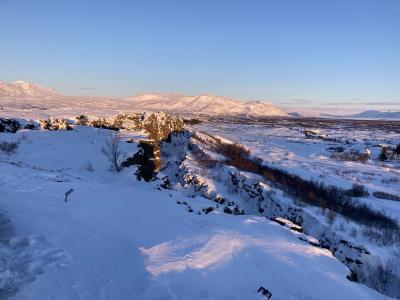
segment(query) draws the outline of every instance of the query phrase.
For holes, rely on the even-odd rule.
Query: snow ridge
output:
[[[59,96],[63,94],[61,94],[50,88],[45,87],[38,84],[32,83],[25,81],[15,81],[11,83],[8,83],[0,81],[0,96],[9,97],[34,97],[41,96],[39,97],[48,96],[53,96],[57,95]]]

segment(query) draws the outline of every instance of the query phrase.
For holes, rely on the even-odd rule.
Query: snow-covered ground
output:
[[[262,286],[272,292],[272,299],[387,299],[383,295],[365,286],[345,279],[350,271],[327,250],[313,246],[299,239],[300,234],[259,216],[225,214],[217,210],[205,214],[200,210],[209,206],[210,200],[200,197],[187,197],[179,191],[157,189],[157,182],[137,182],[134,167],[124,169],[120,174],[110,171],[108,162],[101,152],[101,148],[110,135],[110,131],[86,127],[77,127],[71,131],[19,130],[16,134],[0,133],[0,140],[21,142],[16,154],[0,154],[0,299],[257,299],[267,299],[256,291]],[[311,176],[315,167],[308,164],[312,159],[307,152],[321,147],[308,144],[280,154],[277,148],[295,144],[280,131],[281,137],[270,134],[268,140],[263,129],[254,128],[254,134],[240,125],[235,135],[219,126],[205,128],[232,139],[236,136],[248,146],[272,157],[283,155],[279,161],[293,163],[293,170],[302,170]],[[128,155],[137,151],[137,143],[122,143],[122,151]],[[123,139],[140,139],[143,133],[126,131],[121,134]],[[64,193],[72,188],[68,202],[64,202]],[[387,187],[393,192],[398,188]]]
[[[380,209],[382,209],[400,220],[400,202],[378,199],[372,196],[373,192],[380,191],[400,196],[400,160],[381,162],[378,158],[381,149],[379,145],[395,147],[400,143],[400,123],[395,123],[391,129],[364,128],[344,126],[338,120],[338,124],[327,127],[319,125],[318,120],[294,123],[289,125],[254,124],[204,123],[193,126],[194,129],[217,135],[246,146],[254,156],[261,158],[268,164],[298,175],[302,177],[349,189],[355,183],[365,185],[371,196],[362,200]],[[341,148],[345,152],[358,151],[362,153],[367,149],[372,153],[366,162],[341,160],[333,157],[336,148]],[[303,131],[314,131],[320,138],[307,138]]]

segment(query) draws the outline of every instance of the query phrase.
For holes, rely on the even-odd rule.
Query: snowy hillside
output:
[[[261,101],[241,101],[224,97],[207,95],[192,96],[188,96],[176,94],[143,94],[141,95],[129,97],[126,100],[130,101],[135,107],[141,110],[164,111],[186,115],[193,114],[215,116],[236,116],[240,115],[245,116],[269,116],[273,117],[284,116],[289,116],[279,108],[274,106],[270,103]]]
[[[10,83],[0,81],[0,97],[45,97],[58,96],[63,95],[52,89],[48,88],[42,86],[37,84],[24,81],[17,81]]]
[[[0,82],[0,116],[9,117],[27,117],[31,118],[64,117],[69,117],[81,114],[109,117],[122,111],[132,113],[138,111],[163,111],[180,115],[226,116],[245,116],[270,117],[289,116],[279,108],[267,102],[261,101],[241,101],[224,97],[204,95],[196,96],[187,96],[176,94],[144,94],[121,99],[106,97],[72,96],[65,96],[49,88],[46,88],[36,84],[22,81],[18,81],[11,83]]]
[[[199,195],[189,193],[187,189],[159,189],[160,179],[147,183],[135,180],[136,167],[125,168],[119,173],[110,171],[108,162],[101,150],[112,135],[113,131],[76,125],[71,131],[23,130],[13,133],[0,133],[1,141],[18,142],[20,146],[15,153],[0,152],[0,255],[0,280],[0,299],[78,299],[268,299],[257,292],[261,286],[273,293],[271,300],[304,299],[363,299],[388,299],[376,291],[347,279],[350,270],[326,249],[312,245],[312,238],[271,221],[257,214],[234,215],[225,212],[227,208]],[[144,132],[121,130],[119,135],[121,155],[125,157],[137,152],[139,139],[145,139]],[[179,142],[172,140],[163,151],[173,165],[173,157],[179,153],[171,150],[179,146]],[[65,191],[74,189],[65,203]],[[226,192],[222,185],[216,182],[214,187]]]

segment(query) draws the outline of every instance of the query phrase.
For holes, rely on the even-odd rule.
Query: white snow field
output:
[[[313,246],[299,239],[299,233],[279,225],[261,216],[224,214],[216,210],[206,214],[197,214],[197,209],[209,206],[210,200],[200,197],[188,198],[178,191],[156,189],[158,183],[137,181],[134,167],[126,168],[120,173],[111,172],[101,149],[112,132],[107,130],[76,126],[73,131],[22,130],[14,134],[0,133],[1,141],[20,141],[19,149],[13,154],[0,153],[0,299],[69,299],[267,299],[256,291],[262,286],[272,292],[272,300],[305,299],[351,299],[389,299],[374,290],[345,278],[350,271],[327,250]],[[122,143],[122,151],[127,154],[136,152],[137,143]],[[141,132],[122,131],[122,139],[143,137]],[[75,189],[64,203],[64,192]],[[189,213],[188,205],[197,208]]]
[[[321,120],[304,121],[298,120],[291,123],[274,121],[264,124],[260,122],[256,124],[242,124],[222,122],[203,123],[193,126],[195,130],[207,132],[246,146],[254,156],[261,158],[270,165],[307,179],[311,179],[348,189],[355,183],[364,185],[371,195],[360,200],[365,201],[380,210],[385,210],[388,214],[400,219],[400,202],[396,201],[378,199],[372,196],[373,192],[380,191],[400,196],[400,159],[382,162],[378,158],[382,146],[396,147],[400,142],[400,123],[393,123],[392,127],[386,128],[377,128],[376,122],[374,127],[363,124],[359,125],[349,125],[341,122],[327,121],[329,126]],[[367,149],[370,153],[369,159],[365,161],[338,159],[333,156],[339,147],[345,153],[357,152],[362,153]],[[306,130],[315,133],[315,137],[308,138],[305,134]]]

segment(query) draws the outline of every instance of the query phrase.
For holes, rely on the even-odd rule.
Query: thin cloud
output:
[[[319,102],[313,100],[307,99],[303,99],[299,98],[297,99],[292,99],[286,102],[280,102],[280,104],[288,105],[301,104],[315,104]]]
[[[360,105],[387,106],[394,106],[399,105],[400,107],[400,102],[377,102],[379,101],[366,102],[361,100],[359,101],[340,102],[338,102],[322,103],[325,105],[330,105],[328,106],[335,105],[333,106],[340,105],[345,105],[349,106],[354,105]]]
[[[80,90],[98,90],[98,88],[94,87],[80,87],[76,89]]]

